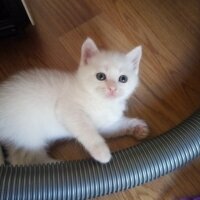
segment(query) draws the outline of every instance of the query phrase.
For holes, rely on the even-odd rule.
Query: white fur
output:
[[[99,132],[104,135],[112,135],[117,131],[129,128],[133,128],[141,124],[145,125],[141,120],[124,118],[123,113],[126,108],[126,101],[135,89],[138,84],[138,69],[141,56],[141,47],[137,47],[136,51],[126,55],[113,52],[99,51],[94,42],[88,38],[84,43],[81,50],[81,58],[80,65],[76,73],[69,74],[52,70],[36,69],[23,72],[13,76],[7,81],[2,84],[0,88],[0,140],[11,147],[9,161],[13,164],[24,164],[53,161],[48,156],[44,149],[50,142],[60,138],[76,138],[95,159],[103,163],[108,162],[111,157],[110,151]],[[97,80],[96,75],[99,71],[106,74],[107,78],[104,82]],[[122,83],[118,81],[120,75],[128,75],[128,83]],[[114,96],[109,94],[109,87],[115,88]]]

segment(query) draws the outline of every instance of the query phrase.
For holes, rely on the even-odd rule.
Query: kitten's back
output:
[[[0,87],[0,140],[6,140],[9,138],[8,142],[14,142],[15,144],[24,146],[26,143],[28,147],[32,146],[34,148],[38,146],[41,146],[47,136],[50,140],[52,135],[53,138],[55,129],[59,132],[58,124],[56,124],[54,109],[56,101],[61,92],[66,79],[67,74],[52,70],[35,69],[33,70],[25,71],[13,76],[7,81],[3,83]],[[61,132],[64,130],[60,130]]]

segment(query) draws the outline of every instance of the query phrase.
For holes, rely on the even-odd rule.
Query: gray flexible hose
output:
[[[200,111],[198,111],[189,118],[173,129],[160,136],[142,143],[136,146],[114,153],[112,161],[110,163],[102,165],[92,160],[73,161],[44,165],[22,166],[13,167],[11,166],[0,166],[0,200],[54,200],[72,200],[86,199],[104,195],[123,190],[137,186],[157,178],[166,174],[184,165],[189,161],[200,155]]]

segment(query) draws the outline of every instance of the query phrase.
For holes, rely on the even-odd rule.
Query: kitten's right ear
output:
[[[92,39],[88,37],[84,42],[81,48],[81,63],[83,64],[87,64],[89,59],[95,55],[95,54],[99,52],[98,48],[95,43]]]
[[[138,74],[139,70],[139,66],[142,54],[142,46],[139,46],[135,48],[126,54],[126,56],[132,63],[134,67],[135,72]]]

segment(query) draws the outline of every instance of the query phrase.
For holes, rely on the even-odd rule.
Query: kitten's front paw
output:
[[[132,136],[139,140],[141,140],[147,137],[149,133],[149,129],[147,124],[143,120],[137,119],[133,119],[133,125],[131,129],[132,129],[131,131],[131,135],[134,135]]]
[[[110,151],[108,147],[105,143],[100,143],[102,144],[98,144],[93,147],[90,153],[93,158],[98,161],[102,163],[106,163],[110,161],[111,157],[111,155]]]

